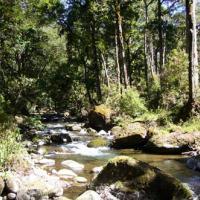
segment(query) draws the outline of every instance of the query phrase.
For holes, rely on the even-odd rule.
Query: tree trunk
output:
[[[109,76],[108,73],[107,64],[104,56],[103,53],[101,53],[102,63],[105,73],[106,84],[109,89],[110,86]]]
[[[187,50],[189,62],[188,75],[189,73],[189,101],[191,104],[195,102],[197,98],[198,94],[199,84],[198,65],[198,61],[197,44],[197,40],[196,21],[195,11],[196,5],[196,0],[186,0],[186,20],[187,40]]]
[[[95,20],[93,19],[91,23],[91,31],[92,43],[93,59],[93,63],[94,71],[96,79],[96,90],[98,101],[101,101],[102,99],[101,85],[100,82],[100,71],[98,63],[98,57],[97,53],[96,40],[96,35]]]
[[[119,61],[121,62],[119,62],[121,67],[123,71],[123,75],[124,83],[125,88],[127,88],[128,84],[128,76],[126,63],[125,56],[125,52],[124,41],[122,27],[122,19],[121,14],[120,1],[118,0],[116,0],[115,3],[116,20],[117,33],[118,37],[117,38],[119,42],[118,43],[119,49],[118,47],[119,51],[119,59],[120,57]]]
[[[163,43],[163,29],[162,14],[162,5],[161,0],[158,0],[158,7],[157,5],[158,9],[158,29],[159,45],[159,72],[161,80],[162,78],[163,73],[162,75],[163,72],[164,58],[163,52],[164,54]]]
[[[147,92],[149,95],[149,75],[148,73],[149,69],[148,56],[148,52],[147,37],[147,33],[148,17],[148,6],[146,0],[144,0],[145,19],[144,37],[144,59],[145,73],[145,77]]]
[[[118,41],[117,34],[117,30],[115,30],[115,56],[116,56],[115,60],[116,66],[117,78],[119,93],[121,90],[121,71],[119,63],[119,56]]]
[[[131,58],[131,53],[130,49],[131,47],[130,46],[131,42],[131,38],[129,37],[126,43],[127,47],[127,69],[129,80],[129,85],[131,86],[133,81],[132,76],[131,61],[132,63]]]

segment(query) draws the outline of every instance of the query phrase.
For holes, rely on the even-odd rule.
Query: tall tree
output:
[[[119,62],[121,70],[121,76],[123,73],[123,80],[125,88],[127,88],[128,84],[128,77],[127,68],[125,52],[124,41],[123,31],[122,24],[121,8],[121,4],[120,0],[115,0],[115,7],[116,23],[117,37],[118,41],[119,57]]]
[[[197,38],[196,21],[196,17],[195,13],[196,7],[196,0],[187,0],[185,1],[186,7],[186,21],[187,41],[187,50],[189,62],[189,66],[188,70],[189,74],[189,103],[191,104],[195,102],[197,100],[199,87],[199,78],[198,61],[197,42]]]

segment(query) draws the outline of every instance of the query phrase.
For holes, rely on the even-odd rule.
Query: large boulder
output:
[[[179,154],[185,152],[187,152],[193,150],[200,145],[200,132],[187,133],[177,132],[171,132],[173,133],[160,134],[156,134],[151,137],[147,143],[144,148],[144,152],[145,151],[149,153],[166,154]]]
[[[104,187],[108,191],[107,187],[109,187],[111,195],[117,196],[119,194],[125,199],[129,199],[128,197],[132,195],[138,194],[137,196],[142,195],[142,198],[135,198],[141,200],[145,199],[152,200],[158,199],[167,200],[175,200],[182,199],[187,200],[192,199],[192,193],[190,189],[175,178],[167,174],[155,167],[151,166],[148,164],[134,159],[126,156],[119,156],[109,161],[108,163],[99,174],[91,183],[90,188],[96,191],[101,194],[100,192],[104,191]]]
[[[4,189],[5,185],[3,178],[0,176],[0,195],[1,195]]]
[[[140,148],[146,144],[149,138],[147,131],[144,125],[140,123],[131,123],[126,126],[127,127],[121,128],[123,127],[116,126],[112,128],[111,132],[114,136],[114,139],[110,146],[113,148],[121,149],[134,148]]]
[[[105,130],[109,129],[109,128],[111,124],[111,109],[106,106],[102,104],[102,105],[97,106],[96,105],[94,109],[90,111],[88,115],[89,121],[89,126],[99,131],[100,130]]]

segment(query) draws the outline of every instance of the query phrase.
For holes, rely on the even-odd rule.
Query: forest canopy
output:
[[[200,2],[195,0],[182,1],[178,0],[131,0],[127,1],[121,0],[100,0],[96,1],[88,0],[36,0],[0,0],[0,50],[0,93],[5,102],[5,110],[9,113],[18,113],[29,114],[32,110],[45,108],[60,110],[69,109],[75,112],[80,112],[81,108],[108,102],[117,99],[115,95],[132,92],[138,94],[145,102],[145,106],[149,109],[170,109],[176,112],[185,105],[189,105],[190,110],[196,109],[199,98],[199,72],[198,57],[200,34]],[[135,95],[131,93],[126,95]]]

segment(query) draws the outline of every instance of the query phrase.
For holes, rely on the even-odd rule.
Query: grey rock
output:
[[[5,185],[5,183],[2,177],[0,177],[0,195],[1,195],[4,189]]]
[[[12,193],[17,193],[19,190],[19,184],[20,184],[18,179],[14,178],[15,177],[11,177],[7,179],[6,182],[6,186],[8,191]]]
[[[16,199],[16,194],[14,193],[8,193],[7,198],[10,200]]]
[[[85,192],[80,196],[75,200],[102,200],[99,194],[94,191],[90,190],[89,190]]]

